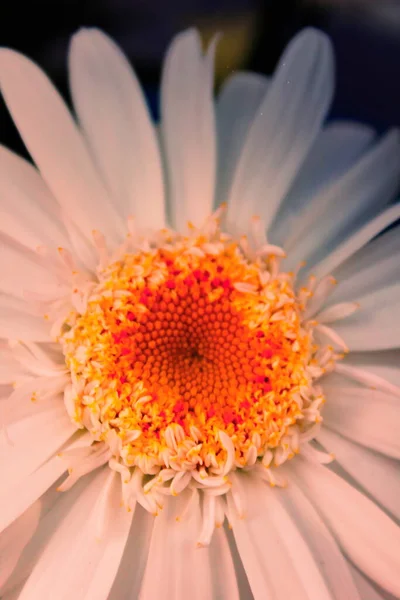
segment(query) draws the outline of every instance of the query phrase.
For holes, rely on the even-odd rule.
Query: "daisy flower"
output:
[[[75,121],[43,72],[27,58],[7,48],[0,52],[0,86],[7,106],[36,166],[0,148],[1,223],[1,316],[0,577],[2,600],[95,600],[174,599],[373,600],[400,597],[400,479],[399,475],[400,347],[400,236],[392,226],[400,216],[400,204],[391,204],[400,180],[399,135],[395,130],[379,138],[370,128],[353,123],[324,123],[333,91],[333,58],[329,39],[315,30],[304,30],[290,43],[271,79],[248,73],[233,73],[214,102],[213,63],[216,41],[203,53],[198,33],[192,29],[177,36],[168,50],[162,76],[160,126],[153,125],[136,77],[119,49],[100,31],[83,29],[73,38],[68,60]]]

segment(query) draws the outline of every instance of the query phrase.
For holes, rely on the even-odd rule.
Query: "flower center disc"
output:
[[[144,473],[153,474],[166,467],[187,471],[203,469],[220,472],[230,456],[232,466],[243,467],[284,444],[292,426],[302,417],[300,391],[311,382],[306,368],[312,353],[311,336],[301,328],[299,311],[290,276],[284,273],[272,275],[267,258],[247,259],[237,244],[221,236],[212,244],[202,236],[195,240],[181,237],[161,247],[126,255],[100,273],[99,281],[88,300],[85,314],[72,314],[62,338],[66,360],[72,374],[74,413],[75,420],[89,429],[98,440],[108,441],[127,466],[139,466]]]

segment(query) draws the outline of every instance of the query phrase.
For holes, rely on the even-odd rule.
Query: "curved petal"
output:
[[[374,129],[357,123],[337,121],[327,125],[319,134],[311,148],[301,168],[284,200],[271,229],[271,241],[275,244],[282,245],[297,229],[303,209],[307,206],[309,201],[344,175],[365,152],[371,144],[375,134]]]
[[[27,162],[4,147],[0,146],[0,202],[1,210],[0,231],[10,236],[23,245],[33,250],[38,246],[44,244],[56,247],[63,246],[68,248],[68,239],[62,223],[61,211],[56,201],[52,196],[45,183],[35,168]]]
[[[71,43],[69,59],[71,90],[76,112],[97,165],[121,215],[126,218],[132,214],[139,227],[159,229],[165,226],[164,186],[160,152],[154,128],[139,83],[126,58],[113,41],[100,31],[95,29],[83,29],[74,36]]]
[[[148,559],[140,595],[140,600],[152,600],[159,597],[169,597],[179,600],[186,599],[189,594],[191,598],[198,600],[216,597],[216,590],[221,587],[221,582],[212,578],[212,565],[211,561],[218,547],[218,542],[211,541],[211,548],[197,548],[196,544],[201,528],[201,517],[199,500],[197,490],[191,499],[189,492],[182,492],[177,498],[169,498],[160,514],[156,517],[150,544]],[[224,555],[221,561],[221,569],[227,569],[224,576],[230,579],[225,582],[226,588],[234,591],[232,597],[237,597],[237,586],[234,573],[229,556]],[[190,506],[181,521],[176,520],[183,512],[189,500]],[[220,546],[220,551],[228,551],[227,547]],[[213,553],[211,549],[213,543],[217,545]],[[158,572],[157,578],[153,575]]]
[[[304,492],[324,518],[350,560],[368,576],[386,590],[395,595],[400,595],[400,581],[398,575],[400,568],[400,528],[380,509],[370,500],[337,475],[327,468],[316,463],[310,463],[299,457],[294,465],[290,465],[291,476],[295,477]]]
[[[49,460],[37,468],[36,470],[25,476],[17,477],[5,489],[0,492],[0,498],[2,509],[0,517],[0,531],[7,527],[32,504],[45,493],[58,478],[66,471],[67,465],[59,456],[52,456]],[[80,437],[66,445],[65,449],[70,449],[90,445],[92,441],[89,435]]]
[[[36,502],[16,520],[3,531],[0,533],[0,590],[8,579],[13,571],[25,547],[33,536],[39,521],[40,511],[40,502]]]
[[[45,598],[50,590],[60,600],[78,597],[83,600],[88,600],[93,598],[106,600],[121,559],[129,531],[133,514],[121,506],[121,495],[119,475],[105,468],[97,474],[84,490],[73,508],[64,520],[49,542],[34,568],[21,593],[20,600],[32,600],[39,597]]]
[[[400,350],[384,350],[386,351],[364,352],[352,352],[345,357],[343,364],[363,369],[387,381],[395,386],[400,387]]]
[[[64,290],[53,273],[41,265],[37,255],[23,246],[0,234],[0,270],[1,274],[0,283],[0,292],[25,300],[25,291],[49,289],[53,290],[61,295]]]
[[[350,573],[347,562],[331,533],[313,506],[297,485],[292,485],[290,481],[286,489],[280,490],[276,489],[272,491],[278,495],[297,525],[307,543],[310,550],[328,585],[334,600],[341,600],[346,598],[353,600],[363,600],[358,594]]]
[[[230,187],[241,152],[250,128],[270,85],[270,80],[266,77],[248,72],[240,72],[229,77],[223,86],[218,98],[216,106],[217,139],[218,143],[218,158],[216,204],[218,205],[225,201]]]
[[[400,520],[400,487],[399,464],[395,461],[375,453],[349,441],[325,427],[318,433],[317,440],[329,451],[333,451],[335,458],[346,471],[380,504]]]
[[[40,498],[41,510],[40,521],[32,538],[25,548],[19,560],[17,565],[9,579],[8,579],[2,592],[7,599],[7,594],[12,594],[16,589],[21,590],[50,540],[70,511],[72,511],[83,491],[97,473],[95,473],[79,480],[68,493],[60,493],[56,491],[57,482]]]
[[[7,481],[7,488],[11,489],[13,485],[21,481],[27,476],[32,473],[62,446],[76,431],[76,426],[71,423],[61,399],[57,399],[52,407],[7,426],[7,438],[3,434],[0,443],[0,472],[3,481]]]
[[[400,228],[395,227],[376,238],[362,248],[335,270],[333,274],[338,283],[329,299],[330,302],[341,302],[356,298],[392,284],[400,279],[400,262],[398,258],[400,254]]]
[[[277,495],[264,482],[249,479],[246,483],[246,518],[240,518],[237,514],[231,498],[228,496],[228,517],[231,524],[237,545],[255,600],[265,599],[276,600],[283,598],[290,600],[314,600],[331,599],[332,597],[316,562],[301,533]]]
[[[206,57],[202,55],[201,42],[198,31],[191,29],[176,36],[168,50],[163,69],[161,92],[161,135],[164,149],[167,173],[169,205],[171,224],[179,231],[183,231],[189,220],[196,225],[202,225],[206,218],[212,213],[215,189],[216,161],[216,140],[213,95],[213,64],[215,43],[212,43]]]
[[[154,521],[154,516],[140,506],[136,505],[135,511],[124,554],[108,598],[108,600],[138,600],[139,594],[147,561],[150,542]]]
[[[334,326],[335,332],[340,335],[352,351],[382,350],[400,347],[400,323],[398,316],[400,309],[400,284],[394,284],[377,290],[359,298],[352,298],[360,304],[359,310]]]
[[[113,242],[118,241],[123,230],[117,214],[101,182],[79,131],[60,96],[56,91],[44,73],[32,62],[22,55],[9,49],[1,49],[0,54],[0,84],[5,101],[16,125],[30,153],[46,182],[63,209],[89,239],[93,229],[98,229]]]
[[[0,337],[7,339],[24,339],[25,341],[48,342],[52,341],[49,324],[45,321],[43,317],[35,316],[23,311],[12,308],[13,302],[12,297],[8,303],[3,297],[0,302],[1,315],[0,316]]]
[[[324,190],[318,190],[306,205],[303,214],[299,215],[293,235],[286,241],[284,247],[291,254],[296,262],[307,260],[312,265],[331,249],[337,246],[339,240],[344,238],[348,232],[359,226],[360,221],[365,222],[392,200],[400,182],[400,166],[398,158],[400,143],[399,131],[395,130],[388,134],[377,144],[364,154],[356,164],[340,178],[335,178]]]
[[[377,390],[372,390],[362,387],[331,386],[325,385],[323,389],[327,399],[323,409],[322,414],[326,426],[349,439],[394,458],[400,458],[400,438],[399,434],[400,414],[400,405],[398,399],[391,395]]]
[[[393,596],[381,591],[378,592],[376,588],[356,569],[350,565],[351,570],[353,578],[356,584],[360,594],[362,600],[396,600]]]
[[[228,201],[228,217],[233,226],[249,220],[254,214],[260,215],[268,229],[274,218],[280,203],[282,201],[317,135],[330,103],[333,89],[333,62],[330,42],[324,34],[308,28],[295,37],[286,50],[281,59],[266,96],[260,107],[251,127],[241,154],[231,188]]]
[[[312,270],[314,275],[319,278],[329,275],[376,236],[398,220],[400,217],[400,203],[388,208],[354,233],[346,239],[330,254],[315,265]]]

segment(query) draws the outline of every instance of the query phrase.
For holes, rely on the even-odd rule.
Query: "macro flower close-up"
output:
[[[302,30],[289,44],[271,78],[244,71],[231,74],[214,97],[214,59],[218,36],[204,48],[195,28],[175,36],[164,60],[160,92],[160,122],[154,123],[131,65],[113,41],[97,29],[81,29],[71,40],[68,65],[73,116],[45,74],[29,59],[8,47],[0,50],[0,91],[33,163],[0,146],[0,474],[0,600],[236,600],[392,600],[400,597],[400,240],[399,229],[400,137],[397,129],[378,135],[371,127],[351,121],[326,121],[334,92],[334,54],[328,36],[311,28]]]

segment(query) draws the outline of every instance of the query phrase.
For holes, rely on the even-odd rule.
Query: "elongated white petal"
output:
[[[348,259],[376,236],[390,225],[400,218],[400,203],[388,208],[357,231],[351,235],[343,242],[330,254],[323,260],[313,267],[313,274],[317,277],[322,277],[330,274]]]
[[[40,262],[37,255],[18,243],[14,243],[10,238],[0,235],[0,269],[1,273],[0,284],[0,291],[4,293],[24,300],[25,291],[51,289],[62,294],[63,289],[53,273],[45,269]]]
[[[371,389],[376,389],[400,397],[400,386],[395,385],[386,379],[374,373],[370,370],[361,369],[350,364],[349,364],[347,360],[347,364],[342,362],[336,363],[334,370],[336,374],[342,375],[355,382],[362,384]],[[398,374],[400,378],[399,368],[397,369]]]
[[[18,384],[16,388],[11,391],[8,398],[4,399],[2,403],[2,426],[7,428],[10,424],[45,411],[52,410],[55,403],[60,399],[56,398],[65,387],[68,381],[68,376],[64,375],[60,377],[45,377],[35,378],[27,377],[23,383]]]
[[[379,584],[382,588],[395,595],[400,595],[400,581],[398,576],[400,565],[400,529],[388,516],[371,501],[334,473],[325,467],[299,459],[293,469],[301,482],[302,489],[324,518],[350,560],[368,576]]]
[[[296,231],[304,209],[310,200],[315,197],[351,168],[354,164],[365,152],[374,138],[374,131],[369,127],[356,123],[339,121],[327,125],[319,134],[284,200],[271,230],[271,240],[282,246]]]
[[[346,471],[370,493],[372,497],[396,517],[400,519],[400,488],[399,467],[397,462],[377,454],[347,440],[324,427],[318,434],[317,439],[327,450],[333,452],[337,461],[341,464]]]
[[[361,387],[330,386],[326,385],[323,388],[327,398],[322,413],[326,426],[330,428],[351,440],[395,458],[400,458],[400,438],[398,434],[400,419],[400,405],[397,398],[389,394],[376,390],[372,390]]]
[[[112,240],[117,240],[122,231],[117,212],[112,206],[111,202],[102,184],[80,133],[61,98],[42,71],[32,62],[21,54],[8,49],[2,49],[0,53],[0,85],[6,103],[24,141],[41,174],[63,209],[89,238],[93,229],[99,229]]]
[[[28,341],[45,342],[51,341],[50,330],[49,324],[45,321],[43,317],[31,315],[25,312],[13,309],[8,306],[4,307],[5,302],[2,302],[0,321],[0,337],[8,339],[23,339]]]
[[[332,599],[339,600],[346,598],[354,600],[363,600],[358,594],[350,573],[348,565],[336,541],[316,510],[296,484],[291,479],[287,488],[281,490],[273,490],[287,509],[307,542],[309,548],[331,591]]]
[[[39,520],[40,512],[40,502],[36,502],[23,514],[0,534],[0,590],[10,576],[16,565],[25,547],[35,532]]]
[[[261,104],[267,92],[270,82],[268,78],[253,73],[241,72],[233,75],[225,82],[218,98],[216,108],[216,114],[218,145],[217,186],[216,203],[219,204],[225,201],[233,178],[239,157],[251,126],[258,113]]]
[[[164,185],[159,147],[154,128],[139,83],[126,58],[112,40],[100,31],[95,29],[82,29],[72,40],[69,59],[72,96],[79,120],[96,162],[119,211],[124,218],[133,215],[138,227],[159,229],[165,226]]]
[[[201,519],[200,506],[197,491],[183,519],[177,521],[183,511],[188,499],[189,492],[182,492],[178,497],[169,499],[160,513],[155,520],[149,551],[148,558],[140,595],[140,600],[151,600],[158,597],[172,597],[178,600],[186,599],[189,593],[193,599],[213,598],[212,586],[210,556],[208,548],[197,549],[196,543],[201,527]],[[192,586],[195,577],[196,585]],[[153,575],[158,572],[157,578]]]
[[[144,572],[146,566],[152,530],[155,517],[138,505],[137,504],[135,511],[124,554],[110,593],[108,600],[138,600]]]
[[[33,166],[7,149],[0,146],[0,202],[1,210],[0,231],[12,237],[22,244],[32,249],[44,243],[55,247],[68,245],[68,239],[62,223],[62,218],[60,208],[38,172]]]
[[[375,588],[367,578],[363,576],[360,572],[351,565],[350,566],[352,576],[357,586],[360,595],[363,600],[395,600],[393,596],[382,593]]]
[[[0,471],[9,488],[16,483],[34,471],[48,458],[64,444],[75,432],[76,428],[71,422],[66,412],[61,399],[57,399],[49,409],[30,416],[7,427],[7,441],[3,435],[0,444]]]
[[[0,348],[0,385],[11,384],[17,381],[21,377],[26,377],[27,373],[19,362],[15,358],[7,346],[3,348]],[[11,392],[11,388],[10,391],[6,393],[4,393],[4,397],[8,397]]]
[[[358,303],[352,302],[346,302],[332,305],[318,313],[315,318],[320,323],[331,323],[345,318],[357,311],[359,307]]]
[[[400,134],[395,130],[384,137],[382,141],[370,150],[346,173],[340,178],[334,180],[326,189],[318,191],[314,198],[310,199],[305,208],[304,214],[299,217],[295,234],[285,245],[285,249],[292,254],[297,262],[304,260],[309,261],[311,265],[321,258],[321,247],[325,253],[336,246],[345,233],[374,215],[386,205],[393,197],[397,189],[400,179],[400,165],[397,159],[400,147]]]
[[[10,485],[0,491],[0,500],[2,508],[0,519],[0,532],[22,514],[32,504],[45,493],[56,480],[65,472],[68,465],[57,456],[53,456],[38,468],[27,476],[15,477],[14,482],[10,480]],[[69,449],[91,444],[90,436],[88,434],[66,445],[66,449]]]
[[[81,496],[50,541],[37,563],[20,596],[21,600],[31,600],[34,594],[38,597],[45,597],[49,589],[57,590],[56,594],[60,600],[78,597],[87,600],[94,598],[106,600],[119,565],[129,531],[133,513],[121,506],[121,493],[117,474],[106,469],[99,473],[83,492]],[[57,581],[62,581],[62,586],[57,585]]]
[[[400,371],[399,367],[400,361],[400,350],[386,350],[388,351],[366,352],[352,352],[346,357],[343,364],[366,370],[376,376],[388,381],[391,384],[400,388]]]
[[[313,30],[307,30],[300,33],[289,45],[281,59],[266,96],[259,108],[257,117],[252,124],[239,160],[229,196],[229,221],[233,223],[244,221],[255,214],[260,215],[267,228],[271,223],[283,199],[317,135],[331,100],[333,84],[331,47],[327,38],[322,34]]]
[[[290,600],[331,599],[330,593],[316,562],[299,530],[278,497],[266,484],[259,481],[248,481],[245,486],[248,492],[246,518],[239,518],[230,500],[228,504],[228,517],[231,524],[237,545],[255,600],[266,598],[277,600],[284,598]],[[274,550],[269,553],[268,548]]]
[[[216,44],[212,43],[207,55],[203,56],[199,34],[194,30],[190,29],[178,35],[171,44],[165,60],[162,79],[161,98],[161,132],[166,161],[170,217],[173,225],[179,232],[183,230],[189,220],[200,226],[212,211],[215,189],[216,141],[214,107],[212,96],[213,88],[213,59]]]
[[[398,280],[400,276],[400,262],[398,258],[400,251],[400,240],[399,229],[395,227],[379,236],[357,252],[335,270],[334,275],[338,283],[330,299],[333,302],[341,302],[360,297],[374,291],[387,286]]]
[[[223,528],[219,527],[215,530],[209,547],[210,563],[212,582],[213,597],[218,598],[228,598],[234,600],[239,600],[240,598],[237,580],[238,575],[234,566],[231,549],[225,532]]]
[[[92,480],[94,476],[90,476],[84,480],[79,481],[67,494],[63,494],[56,491],[56,486],[54,485],[42,496],[40,502],[42,506],[41,511],[39,524],[31,540],[26,546],[18,563],[11,576],[7,581],[3,590],[5,597],[15,589],[22,588],[44,550],[54,534],[67,516],[74,508],[84,490]]]
[[[395,348],[400,346],[400,322],[397,317],[400,309],[400,284],[393,284],[385,288],[379,289],[365,296],[356,299],[359,304],[359,309],[356,313],[344,320],[335,324],[334,329],[346,342],[350,350],[357,351],[375,350]]]

